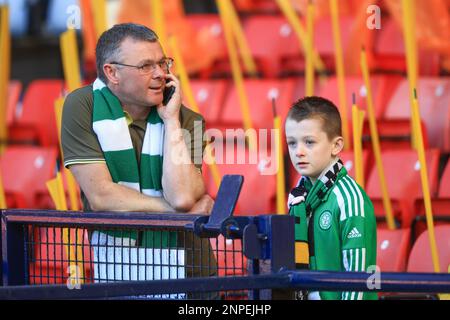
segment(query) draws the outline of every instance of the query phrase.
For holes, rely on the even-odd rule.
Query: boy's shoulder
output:
[[[373,207],[371,200],[365,191],[353,178],[348,175],[346,175],[338,179],[329,192],[323,208],[333,211],[339,212],[346,215],[348,217],[351,213],[351,216],[358,215],[359,210],[362,205],[367,210]],[[346,219],[342,215],[341,220]]]
[[[339,178],[333,186],[331,191],[335,194],[339,191],[344,192],[348,192],[360,194],[363,196],[368,197],[367,194],[363,188],[346,172],[345,173],[345,174]]]

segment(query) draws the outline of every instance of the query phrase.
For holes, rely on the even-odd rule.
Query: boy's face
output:
[[[324,169],[326,169],[342,149],[343,145],[343,141],[342,137],[335,137],[330,141],[326,133],[322,127],[322,119],[312,118],[306,119],[299,122],[291,119],[287,119],[285,126],[287,144],[291,161],[295,168],[302,176],[308,176],[314,183]]]

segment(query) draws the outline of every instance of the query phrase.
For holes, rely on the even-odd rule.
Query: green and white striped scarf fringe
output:
[[[158,197],[162,196],[162,187],[161,183],[162,175],[162,171],[164,132],[164,124],[159,116],[155,107],[152,107],[147,119],[147,124],[141,153],[140,168],[138,166],[124,111],[119,100],[100,79],[96,79],[93,85],[93,95],[94,99],[93,116],[93,129],[97,136],[107,164],[110,173],[114,182],[133,189],[149,196]]]

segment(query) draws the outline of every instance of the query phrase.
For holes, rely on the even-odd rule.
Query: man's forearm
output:
[[[165,122],[165,131],[164,154],[163,169],[162,184],[165,196],[167,200],[172,206],[178,210],[189,210],[195,203],[205,192],[205,188],[202,176],[192,162],[190,154],[184,140],[179,120]]]
[[[114,183],[110,183],[110,184],[100,187],[97,193],[91,196],[87,195],[90,204],[93,210],[98,211],[137,211],[160,212],[176,212],[163,197],[153,197],[147,196],[127,187]]]

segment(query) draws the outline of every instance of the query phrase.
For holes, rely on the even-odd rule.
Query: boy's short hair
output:
[[[322,127],[330,140],[338,136],[342,136],[341,119],[338,108],[332,102],[324,98],[315,96],[309,96],[301,99],[294,103],[288,113],[286,120],[291,119],[299,122],[306,119],[318,118],[322,120]]]

